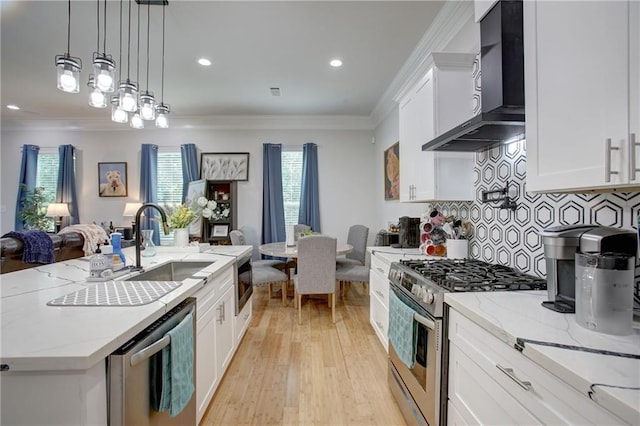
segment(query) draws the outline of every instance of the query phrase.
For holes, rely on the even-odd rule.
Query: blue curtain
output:
[[[141,154],[140,197],[142,203],[157,203],[157,175],[158,153],[158,146],[151,144],[142,144]],[[159,225],[157,220],[151,220],[157,216],[156,210],[148,207],[144,212],[144,216],[141,221],[140,230],[135,230],[138,232],[143,229],[153,229],[153,240],[156,245],[160,245]]]
[[[58,178],[56,194],[56,202],[61,203],[67,203],[71,217],[63,217],[62,222],[62,227],[79,223],[79,212],[76,191],[76,187],[74,161],[74,149],[73,145],[62,145],[58,147],[59,155],[59,161]]]
[[[182,167],[183,181],[183,195],[182,197],[183,203],[186,199],[188,187],[188,183],[199,179],[199,172],[197,160],[197,150],[195,144],[182,144],[181,147]]]
[[[303,159],[301,188],[300,203],[298,223],[309,225],[314,232],[321,232],[320,223],[318,172],[317,145],[313,143],[306,143],[303,147]]]
[[[14,231],[19,231],[24,229],[24,224],[23,220],[19,218],[20,213],[22,210],[22,202],[26,192],[34,190],[36,185],[38,157],[40,146],[24,144],[22,148],[22,156],[18,190],[15,213]]]
[[[281,144],[263,144],[263,209],[262,232],[262,243],[280,242],[286,240],[282,177]]]

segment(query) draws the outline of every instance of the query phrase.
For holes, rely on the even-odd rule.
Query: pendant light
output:
[[[156,116],[155,110],[156,102],[153,93],[149,91],[149,67],[150,33],[150,5],[148,2],[147,7],[147,57],[146,80],[146,90],[141,93],[140,98],[140,107],[142,119],[152,121],[150,120],[155,120]]]
[[[124,110],[128,112],[135,112],[137,109],[137,99],[138,91],[137,84],[130,80],[130,43],[131,21],[131,0],[129,0],[129,9],[128,40],[127,65],[127,79],[124,81],[120,81],[119,88],[119,106]]]
[[[55,57],[57,72],[57,88],[63,92],[72,93],[79,93],[79,75],[82,65],[80,58],[70,56],[70,38],[71,16],[71,0],[68,0],[68,20],[67,43],[67,52],[62,55],[58,55]]]
[[[127,112],[122,109],[119,103],[120,95],[118,91],[115,95],[112,95],[110,100],[111,104],[112,111],[111,118],[113,122],[120,123],[126,123],[128,120],[128,116]],[[119,68],[119,81],[123,80],[122,79],[122,1],[124,0],[120,0],[120,22],[119,29],[120,27],[119,38],[119,62],[121,65]]]
[[[93,72],[89,76],[87,87],[88,86],[90,90],[89,105],[96,108],[103,108],[107,107],[106,98],[104,94],[96,85]],[[100,22],[99,15],[99,0],[97,0],[96,14],[97,18],[97,51],[99,51]]]
[[[140,39],[140,3],[138,3],[137,10],[137,44],[136,57],[137,67],[136,76],[136,80],[139,81],[139,61]],[[144,125],[143,121],[140,115],[139,103],[137,106],[137,111],[132,115],[130,123],[130,127],[137,129],[143,129]],[[135,101],[139,102],[139,98]]]
[[[156,127],[161,128],[168,128],[168,116],[170,112],[170,108],[169,105],[164,103],[164,84],[165,42],[165,14],[166,2],[163,2],[163,17],[162,40],[162,58],[161,91],[161,102],[157,105],[156,110]]]
[[[113,93],[115,89],[115,73],[116,65],[114,60],[106,52],[106,9],[107,1],[104,0],[104,22],[103,53],[99,54],[99,16],[98,19],[98,48],[93,55],[93,62],[92,66],[94,78],[95,87],[104,93]],[[99,0],[98,1],[98,10],[99,8]]]

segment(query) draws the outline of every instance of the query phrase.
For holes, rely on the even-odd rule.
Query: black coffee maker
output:
[[[399,217],[399,244],[400,248],[415,248],[419,247],[420,243],[420,218],[412,218],[407,216]]]

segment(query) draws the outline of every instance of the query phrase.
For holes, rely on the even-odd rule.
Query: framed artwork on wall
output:
[[[127,178],[127,162],[100,162],[98,165],[99,189],[99,197],[125,197],[128,195]]]
[[[399,200],[400,189],[399,158],[399,141],[384,151],[384,188],[385,200]]]
[[[225,180],[248,181],[249,175],[249,153],[201,153],[201,163],[200,178],[207,180]]]
[[[184,201],[185,206],[195,212],[200,212],[202,209],[197,202],[199,198],[205,196],[205,180],[196,180],[188,183],[186,197]],[[194,221],[189,226],[189,234],[200,236],[202,231],[202,215],[199,213]]]

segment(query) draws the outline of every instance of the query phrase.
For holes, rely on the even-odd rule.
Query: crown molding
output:
[[[397,100],[414,84],[420,79],[433,64],[431,52],[442,52],[450,41],[458,34],[469,19],[473,17],[474,9],[473,1],[448,0],[435,18],[414,50],[376,105],[371,115],[373,123],[378,126],[397,105]]]
[[[369,116],[266,116],[194,116],[188,117],[170,116],[170,126],[168,130],[208,130],[212,129],[233,130],[372,130],[376,127]],[[157,129],[155,126],[139,130],[133,129],[126,125],[114,123],[107,119],[87,119],[77,118],[37,120],[31,119],[2,119],[2,131],[130,131],[134,132],[167,131],[167,129]]]

